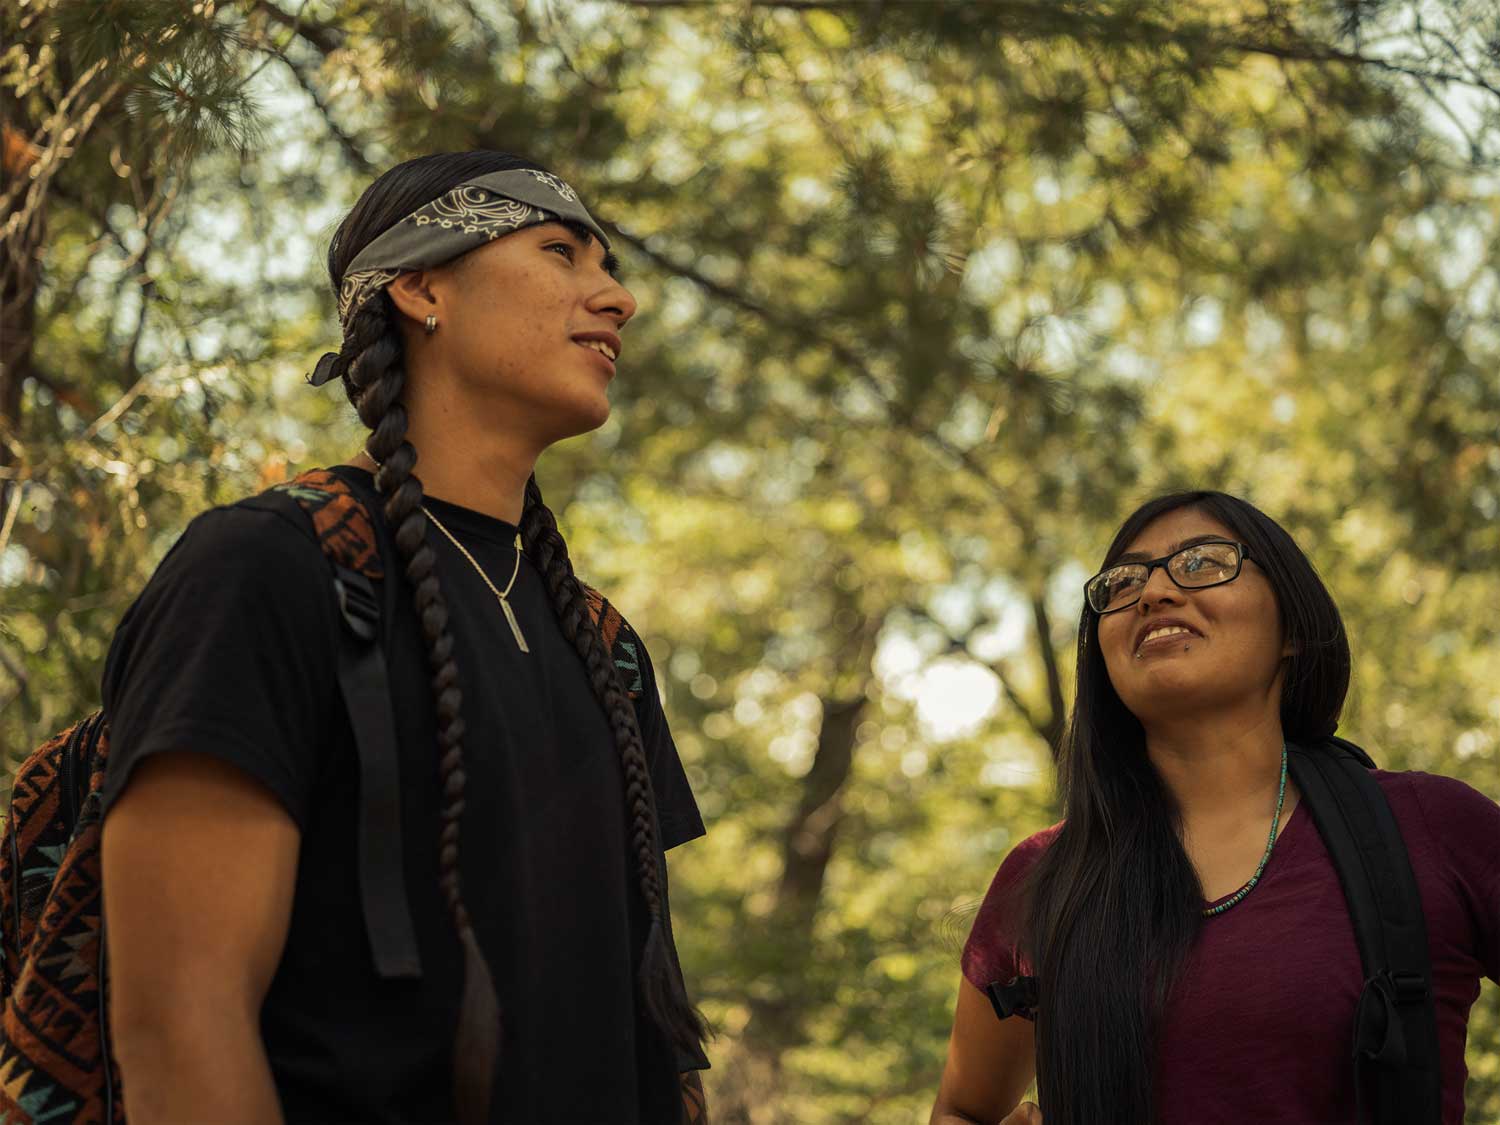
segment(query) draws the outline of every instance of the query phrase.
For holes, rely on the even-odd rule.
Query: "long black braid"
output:
[[[523,544],[545,579],[562,632],[583,659],[592,689],[607,718],[621,761],[637,876],[641,892],[648,907],[650,922],[638,977],[643,1002],[654,1022],[685,1050],[692,1052],[705,1036],[705,1027],[680,987],[680,977],[671,964],[667,947],[665,894],[659,862],[660,849],[649,768],[635,710],[623,688],[611,654],[588,608],[586,594],[575,574],[564,539],[533,475],[527,482],[521,529]]]
[[[384,513],[404,565],[425,642],[436,711],[440,802],[439,881],[444,903],[464,952],[464,987],[454,1047],[455,1099],[459,1120],[467,1125],[487,1121],[494,1064],[500,1051],[500,1012],[492,975],[478,944],[463,896],[459,862],[460,822],[465,803],[462,700],[445,597],[436,571],[436,556],[426,541],[427,519],[422,509],[423,488],[413,471],[418,455],[407,439],[407,413],[401,398],[405,383],[402,348],[390,298],[383,293],[365,303],[348,324],[339,358],[347,389],[363,423],[373,431],[365,446],[380,467],[374,482],[384,501]]]
[[[414,472],[418,453],[408,441],[403,348],[391,299],[383,293],[365,303],[349,322],[335,368],[362,421],[372,432],[366,448],[380,467],[375,480],[413,598],[425,641],[436,709],[439,780],[441,790],[439,879],[446,907],[465,954],[464,987],[454,1047],[455,1102],[461,1125],[476,1125],[487,1120],[491,1083],[501,1044],[501,1017],[492,975],[478,945],[463,897],[459,853],[465,784],[461,695],[446,602],[426,535],[422,483]],[[691,1053],[700,1045],[706,1029],[683,991],[668,950],[665,896],[655,809],[646,757],[636,717],[574,573],[566,544],[533,478],[528,482],[521,529],[524,546],[544,577],[562,632],[578,652],[619,751],[638,883],[651,920],[637,978],[644,1008],[670,1041]],[[329,251],[329,270],[336,294],[348,265],[363,246],[388,227],[465,180],[487,172],[541,166],[503,153],[475,152],[429,156],[397,165],[371,184],[337,230]]]

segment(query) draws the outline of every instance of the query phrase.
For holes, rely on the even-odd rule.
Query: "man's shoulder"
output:
[[[372,578],[381,578],[383,573],[378,535],[378,500],[365,488],[334,469],[309,470],[231,506],[231,510],[271,513],[312,541],[329,560]]]
[[[261,497],[251,497],[203,510],[191,520],[174,545],[163,565],[190,563],[212,564],[250,571],[279,564],[306,562],[317,559],[317,544],[310,522],[292,507],[284,510],[273,503],[263,503]]]
[[[368,501],[330,470],[315,470],[256,494],[204,510],[192,519],[172,547],[154,577],[155,582],[180,579],[186,570],[218,576],[234,585],[271,586],[300,581],[324,581],[333,560],[374,578],[380,577],[380,554],[376,544],[374,519]]]

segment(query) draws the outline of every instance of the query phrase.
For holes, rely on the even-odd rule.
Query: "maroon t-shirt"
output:
[[[1300,802],[1291,815],[1254,890],[1236,906],[1203,922],[1163,1020],[1155,1087],[1162,1125],[1198,1125],[1211,1121],[1272,1121],[1288,1125],[1342,1125],[1356,1118],[1351,1050],[1354,1010],[1363,979],[1358,948],[1336,872],[1310,814]],[[1483,977],[1500,979],[1500,806],[1461,781],[1423,773],[1375,771],[1405,839],[1423,902],[1433,968],[1442,1073],[1444,1125],[1463,1125],[1466,1021]],[[978,989],[1031,971],[1016,952],[1017,902],[1025,876],[1061,827],[1054,825],[1017,845],[1001,865],[980,909],[963,953],[963,973]]]

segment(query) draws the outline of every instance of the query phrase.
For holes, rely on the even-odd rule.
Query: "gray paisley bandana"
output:
[[[574,189],[553,174],[532,168],[490,173],[471,179],[405,217],[375,238],[356,255],[342,279],[338,301],[339,318],[345,330],[356,311],[403,272],[436,267],[518,229],[547,222],[566,221],[583,225],[608,249],[609,238],[584,207]],[[307,381],[318,387],[334,376],[334,353],[325,354]]]

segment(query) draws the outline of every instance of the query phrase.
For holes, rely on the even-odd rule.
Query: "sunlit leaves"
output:
[[[1,648],[31,670],[30,694],[0,719],[9,752],[93,701],[99,658],[113,622],[190,514],[309,464],[343,460],[360,438],[340,399],[301,388],[298,377],[337,337],[319,258],[323,239],[368,179],[363,162],[479,145],[523,152],[555,167],[613,224],[639,306],[605,430],[547,454],[539,471],[583,575],[609,592],[648,639],[681,751],[713,831],[672,858],[679,941],[698,993],[724,1030],[709,1093],[755,1052],[749,1101],[790,1121],[912,1121],[931,1101],[967,913],[1007,847],[1048,820],[1048,680],[1035,606],[1041,605],[1065,692],[1080,585],[1122,514],[1155,491],[1205,484],[1243,493],[1288,524],[1335,590],[1356,641],[1356,684],[1344,728],[1391,764],[1452,772],[1496,793],[1495,555],[1500,548],[1494,190],[1398,75],[1309,54],[1309,35],[1383,27],[1402,4],[1298,5],[1302,38],[1262,22],[1254,5],[1121,3],[887,5],[800,14],[749,4],[698,14],[616,5],[409,4],[323,0],[286,19],[199,4],[130,76],[131,110],[73,158],[73,178],[51,210],[35,381],[27,386],[25,438],[35,472],[10,552],[0,560]],[[864,694],[827,874],[809,928],[775,925],[778,882],[829,707]],[[1493,990],[1472,1025],[1474,1114],[1500,1109]],[[210,141],[192,165],[164,165],[153,139],[196,133]],[[138,382],[129,362],[137,323],[144,383],[112,424],[90,428]],[[150,5],[93,34],[146,40]],[[182,198],[153,226],[151,201],[184,170]],[[753,1010],[777,1012],[772,1034],[744,1030]],[[253,98],[268,135],[246,149]]]

